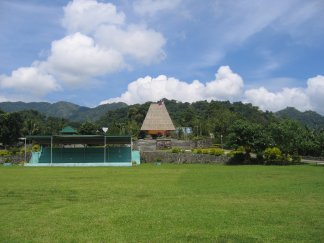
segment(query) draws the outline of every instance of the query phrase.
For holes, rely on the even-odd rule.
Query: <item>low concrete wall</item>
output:
[[[207,163],[222,164],[228,162],[229,158],[228,157],[223,155],[221,156],[210,155],[206,154],[184,153],[156,152],[158,151],[154,152],[141,152],[141,162],[143,163],[162,162],[169,163],[186,164],[184,163],[191,164],[209,164]]]

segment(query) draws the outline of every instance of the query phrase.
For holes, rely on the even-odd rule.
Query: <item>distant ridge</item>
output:
[[[324,128],[324,117],[317,113],[313,111],[308,111],[302,112],[293,107],[288,107],[284,109],[275,113],[278,117],[291,119],[294,120],[298,121],[301,123],[306,125],[311,128]]]
[[[68,119],[72,121],[82,122],[87,120],[90,121],[95,121],[104,115],[107,111],[115,110],[120,108],[127,107],[127,104],[121,102],[108,104],[100,105],[94,108],[91,108],[71,103],[69,102],[62,101],[51,104],[47,102],[32,102],[28,103],[22,102],[0,102],[0,109],[6,112],[13,112],[27,110],[35,110],[47,116],[49,116]]]
[[[28,103],[22,102],[0,102],[0,110],[7,112],[11,112],[27,110],[35,110],[47,116],[69,119],[69,120],[78,122],[89,121],[96,121],[105,116],[108,111],[117,111],[120,109],[121,114],[127,115],[127,111],[130,106],[122,102],[100,105],[94,108],[91,108],[64,101],[60,101],[52,104],[47,102],[32,102]],[[324,129],[324,116],[321,115],[313,111],[308,111],[302,112],[293,107],[288,107],[275,113],[274,112],[275,116],[282,118],[286,118],[298,121],[303,124],[311,128],[317,128]],[[236,107],[233,111],[237,113],[244,113],[244,111],[249,106],[241,104]],[[170,116],[173,112],[172,107],[170,107]],[[126,107],[126,111],[121,109]],[[187,105],[191,106],[190,104]]]

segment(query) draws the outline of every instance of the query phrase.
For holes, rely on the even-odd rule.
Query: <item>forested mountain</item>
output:
[[[184,103],[173,100],[163,100],[176,127],[191,127],[193,131],[190,138],[209,137],[213,135],[215,143],[221,144],[229,148],[236,148],[240,146],[244,146],[245,150],[259,152],[269,147],[277,146],[286,154],[292,154],[311,155],[315,156],[324,155],[324,129],[317,126],[310,127],[297,120],[282,118],[271,112],[263,112],[257,107],[250,104],[244,104],[240,102],[231,103],[227,101],[200,101],[192,103]],[[110,111],[97,122],[98,127],[104,126],[109,127],[108,133],[112,135],[121,134],[130,134],[136,137],[141,137],[140,128],[150,104],[149,102],[141,105],[137,104]]]
[[[239,102],[230,103],[229,101],[213,101],[209,102],[205,101],[200,101],[192,103],[184,103],[173,100],[165,100],[164,101],[168,111],[176,127],[191,127],[194,131],[195,135],[204,135],[209,136],[210,132],[219,135],[227,133],[228,129],[235,120],[244,120],[265,125],[269,124],[272,121],[280,119],[270,112],[262,112],[257,107]],[[140,105],[138,104],[109,111],[97,123],[103,126],[116,127],[115,129],[120,129],[120,126],[125,127],[130,127],[130,130],[139,130],[151,102],[149,102]]]
[[[231,103],[227,101],[200,101],[192,103],[185,103],[165,99],[164,102],[176,127],[191,127],[193,132],[185,138],[198,139],[205,137],[214,137],[214,143],[219,144],[227,148],[233,149],[244,146],[245,151],[263,152],[266,148],[279,147],[284,154],[294,154],[318,156],[324,156],[324,129],[317,125],[317,120],[313,121],[309,127],[304,120],[298,121],[299,117],[295,115],[292,119],[270,112],[264,112],[254,105],[237,102]],[[140,129],[150,104],[150,102],[128,106],[122,103],[101,106],[91,109],[64,102],[59,102],[52,105],[45,103],[40,103],[40,108],[48,107],[48,111],[41,112],[30,110],[15,112],[0,112],[0,143],[7,145],[14,145],[20,136],[57,134],[64,126],[69,125],[77,128],[79,134],[89,135],[102,133],[101,127],[109,127],[107,135],[130,135],[135,139],[143,136]],[[74,122],[70,119],[64,119],[63,116],[70,117],[83,122]],[[182,139],[184,134],[172,134]],[[99,120],[95,120],[100,114],[104,114]],[[18,103],[21,110],[24,104]],[[306,112],[305,115],[310,114],[314,116],[314,113]],[[33,104],[32,108],[36,109],[37,105]],[[293,110],[292,114],[300,114]]]
[[[324,117],[313,111],[309,111],[301,112],[291,106],[275,113],[267,112],[262,112],[250,104],[244,104],[240,102],[231,103],[227,101],[223,102],[219,101],[214,101],[208,102],[202,101],[191,103],[193,104],[165,100],[166,104],[171,116],[174,121],[176,126],[188,126],[195,127],[199,126],[195,117],[203,117],[208,120],[207,117],[217,116],[221,120],[225,120],[229,117],[244,117],[251,121],[265,123],[267,119],[284,118],[295,120],[311,128],[324,128]],[[68,102],[61,101],[52,104],[47,102],[32,102],[28,103],[20,102],[4,102],[0,103],[0,109],[6,112],[13,112],[31,110],[37,111],[48,117],[53,117],[67,119],[74,122],[80,122],[89,121],[94,122],[99,120],[104,121],[108,111],[117,111],[109,113],[110,118],[107,120],[117,123],[122,123],[127,121],[129,117],[128,111],[130,110],[130,115],[137,123],[141,123],[144,118],[150,103],[139,105],[139,104],[128,106],[123,102],[102,105],[92,108],[81,106]]]
[[[102,105],[92,108],[81,106],[67,102],[61,101],[53,104],[45,102],[33,102],[29,103],[19,102],[4,102],[0,103],[0,109],[6,112],[13,112],[29,110],[34,110],[39,112],[43,114],[48,117],[54,117],[68,119],[72,121],[82,122],[87,120],[90,121],[95,121],[104,115],[107,111],[116,109],[128,106],[124,103],[115,103]]]
[[[294,120],[301,122],[301,123],[306,125],[311,128],[324,128],[324,117],[317,113],[313,111],[309,111],[301,112],[298,110],[292,107],[286,107],[288,108],[282,110],[275,113],[278,117],[291,119]]]

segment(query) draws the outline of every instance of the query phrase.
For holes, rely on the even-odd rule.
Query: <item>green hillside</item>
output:
[[[311,128],[324,128],[324,117],[317,113],[313,111],[309,111],[301,112],[298,110],[292,107],[286,107],[288,108],[282,110],[275,113],[278,117],[291,119],[294,120],[298,121],[301,123],[306,125]]]
[[[29,103],[19,102],[4,102],[0,103],[0,109],[6,112],[15,112],[29,110],[34,110],[39,112],[49,117],[54,117],[67,119],[72,121],[81,122],[87,120],[92,121],[96,121],[108,111],[128,106],[124,103],[115,103],[102,105],[92,108],[81,106],[69,102],[61,101],[52,104],[45,102],[33,102]]]

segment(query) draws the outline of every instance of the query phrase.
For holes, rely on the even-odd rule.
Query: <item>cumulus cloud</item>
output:
[[[26,93],[40,97],[44,96],[48,93],[53,91],[57,91],[61,89],[60,85],[57,82],[53,76],[45,72],[42,72],[36,65],[31,67],[25,67],[19,68],[13,71],[10,76],[4,75],[0,77],[0,87],[3,89],[10,89],[18,92],[19,93]]]
[[[324,76],[320,75],[317,76],[309,79],[308,78],[307,85],[306,94],[307,94],[313,106],[313,108],[323,114],[324,114],[324,105],[323,107],[324,101]]]
[[[4,96],[0,95],[0,102],[5,102],[9,100]]]
[[[120,25],[124,23],[125,19],[125,13],[117,11],[116,6],[110,3],[101,3],[94,0],[74,0],[67,5],[64,9],[64,16],[62,21],[62,25],[66,28],[69,33],[80,32],[88,34],[96,30],[99,26],[104,25]]]
[[[223,66],[218,69],[218,70],[216,74],[216,79],[213,81],[206,83],[206,90],[205,92],[208,99],[212,99],[216,97],[218,98],[216,99],[226,100],[224,99],[232,100],[235,98],[239,97],[244,84],[242,78],[237,74],[232,72],[232,71],[229,66]]]
[[[197,80],[196,80],[191,83],[187,83],[174,78],[161,75],[155,78],[148,76],[144,78],[140,78],[128,85],[128,90],[121,95],[122,96],[102,101],[101,104],[116,102],[124,102],[129,104],[142,103],[148,101],[155,101],[163,98],[174,99],[188,102],[192,102],[200,100],[235,100],[239,98],[241,94],[241,90],[243,86],[243,79],[237,74],[232,72],[232,70],[227,66],[221,66],[216,73],[216,79],[205,84]]]
[[[134,9],[137,14],[142,15],[147,15],[152,16],[158,13],[159,12],[174,9],[180,4],[181,0],[138,0],[133,3],[133,5]]]
[[[46,68],[66,82],[71,83],[79,83],[90,77],[111,73],[119,70],[124,67],[123,57],[119,52],[113,49],[109,49],[96,45],[92,38],[80,33],[75,33],[52,43],[51,54],[48,59],[47,63],[44,64]]]
[[[285,88],[278,92],[271,92],[263,87],[260,88],[247,90],[245,93],[245,101],[253,104],[259,106],[263,110],[277,111],[285,108],[289,106],[295,107],[302,111],[308,110],[312,108],[309,98],[306,94],[304,90],[299,88]]]
[[[203,83],[198,80],[188,83],[173,77],[169,77],[161,75],[154,78],[149,76],[135,80],[129,84],[127,90],[120,97],[110,98],[99,103],[102,104],[117,102],[124,102],[128,104],[143,103],[149,101],[156,101],[163,98],[178,100],[184,102],[193,102],[201,100],[222,100],[237,101],[242,100],[246,103],[251,103],[259,107],[263,110],[277,111],[287,107],[292,106],[302,111],[309,110],[314,110],[324,115],[324,76],[319,75],[315,77],[308,79],[307,84],[307,88],[296,87],[292,88],[284,88],[277,92],[273,92],[263,87],[248,89],[243,92],[244,86],[244,82],[240,75],[233,72],[229,66],[221,66],[218,70],[215,76],[215,80],[209,82]]]
[[[256,89],[250,89],[245,92],[245,101],[250,102],[258,106],[263,110],[267,110],[276,111],[286,108],[288,106],[292,106],[302,111],[309,110],[314,110],[324,115],[324,110],[323,106],[324,102],[324,76],[318,75],[318,76],[308,79],[307,84],[307,88],[284,88],[278,92],[271,92],[263,87]]]
[[[67,29],[68,35],[58,40],[53,40],[47,60],[41,61],[36,61],[29,67],[23,67],[13,71],[11,76],[2,76],[0,82],[1,89],[8,89],[20,92],[28,92],[34,95],[36,99],[44,96],[50,92],[56,91],[62,89],[67,85],[71,87],[78,88],[87,82],[91,82],[95,79],[100,76],[117,72],[127,67],[139,64],[149,64],[161,61],[165,56],[163,49],[166,41],[162,34],[145,26],[127,23],[125,14],[117,10],[116,6],[110,3],[99,2],[96,0],[75,0],[68,3],[64,8],[64,16],[62,20],[63,27]]]
[[[162,60],[165,56],[165,53],[161,47],[165,45],[166,42],[162,34],[153,30],[147,28],[143,26],[135,25],[131,25],[125,30],[111,25],[109,26],[103,26],[96,31],[95,37],[98,43],[103,46],[116,50],[123,54],[135,59],[136,61],[144,64],[148,64]]]

